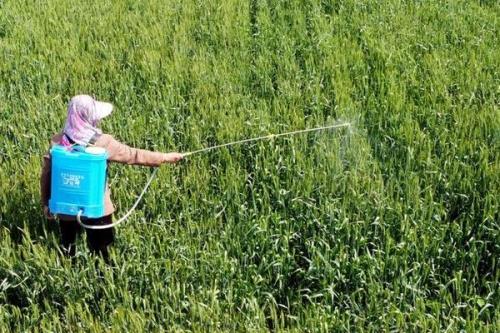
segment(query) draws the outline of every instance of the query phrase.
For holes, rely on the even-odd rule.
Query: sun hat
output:
[[[68,107],[68,111],[74,108],[81,112],[82,111],[91,117],[93,121],[98,121],[106,117],[111,113],[113,109],[113,105],[110,103],[99,101],[88,95],[77,95],[72,98],[69,103]]]
[[[68,104],[67,117],[63,132],[64,134],[62,141],[62,145],[70,145],[74,143],[81,145],[87,145],[93,141],[102,134],[102,131],[97,127],[100,120],[110,115],[113,109],[113,105],[110,103],[99,101],[88,95],[77,95],[72,98]]]

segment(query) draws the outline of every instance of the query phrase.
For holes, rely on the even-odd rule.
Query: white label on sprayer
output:
[[[80,186],[81,181],[85,178],[84,177],[83,175],[79,175],[67,173],[61,173],[61,176],[63,181],[63,185],[71,187],[79,188]]]

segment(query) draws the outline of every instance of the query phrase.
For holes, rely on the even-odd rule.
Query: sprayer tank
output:
[[[82,211],[82,216],[90,218],[98,218],[104,216],[104,199],[105,191],[107,162],[108,154],[103,148],[95,147],[90,147],[86,148],[79,146],[73,147],[72,149],[59,145],[55,145],[51,150],[51,161],[52,165],[51,174],[51,197],[49,201],[49,208],[52,214],[77,215],[79,211]]]

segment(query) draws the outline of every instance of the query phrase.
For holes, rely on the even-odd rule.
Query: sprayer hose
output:
[[[155,168],[152,173],[147,182],[141,193],[138,197],[135,202],[129,210],[125,215],[115,222],[111,224],[103,225],[92,225],[84,224],[81,220],[81,216],[83,212],[80,210],[77,215],[77,220],[80,225],[85,228],[90,229],[96,230],[112,228],[120,224],[126,220],[133,212],[136,208],[139,203],[149,187],[152,181],[157,174],[158,168]]]
[[[319,127],[282,133],[263,136],[241,140],[213,146],[189,152],[183,153],[182,156],[185,157],[193,155],[239,144],[241,144],[279,137],[323,130],[345,127],[349,127],[351,124],[347,122],[328,126]],[[155,167],[145,186],[133,205],[125,215],[115,222],[105,225],[89,225],[82,222],[81,218],[83,211],[79,211],[76,217],[78,223],[83,227],[88,229],[97,230],[112,228],[124,222],[134,211],[149,187],[152,181],[157,174],[158,168]]]

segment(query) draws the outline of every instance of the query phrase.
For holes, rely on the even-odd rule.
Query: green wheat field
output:
[[[393,331],[494,332],[500,330],[499,262],[500,134],[500,4],[496,1],[245,0],[174,0],[128,1],[0,0],[0,332],[207,332],[326,332]],[[177,166],[163,166],[137,210],[127,222],[118,228],[110,266],[91,255],[82,236],[73,262],[60,254],[58,223],[44,220],[40,206],[39,179],[42,159],[52,135],[63,128],[68,99],[82,92],[116,105],[113,115],[102,123],[104,131],[133,146],[163,151],[188,151],[240,139],[350,121],[351,128],[279,138],[191,156]],[[112,164],[109,176],[118,217],[124,214],[140,192],[152,169]]]

